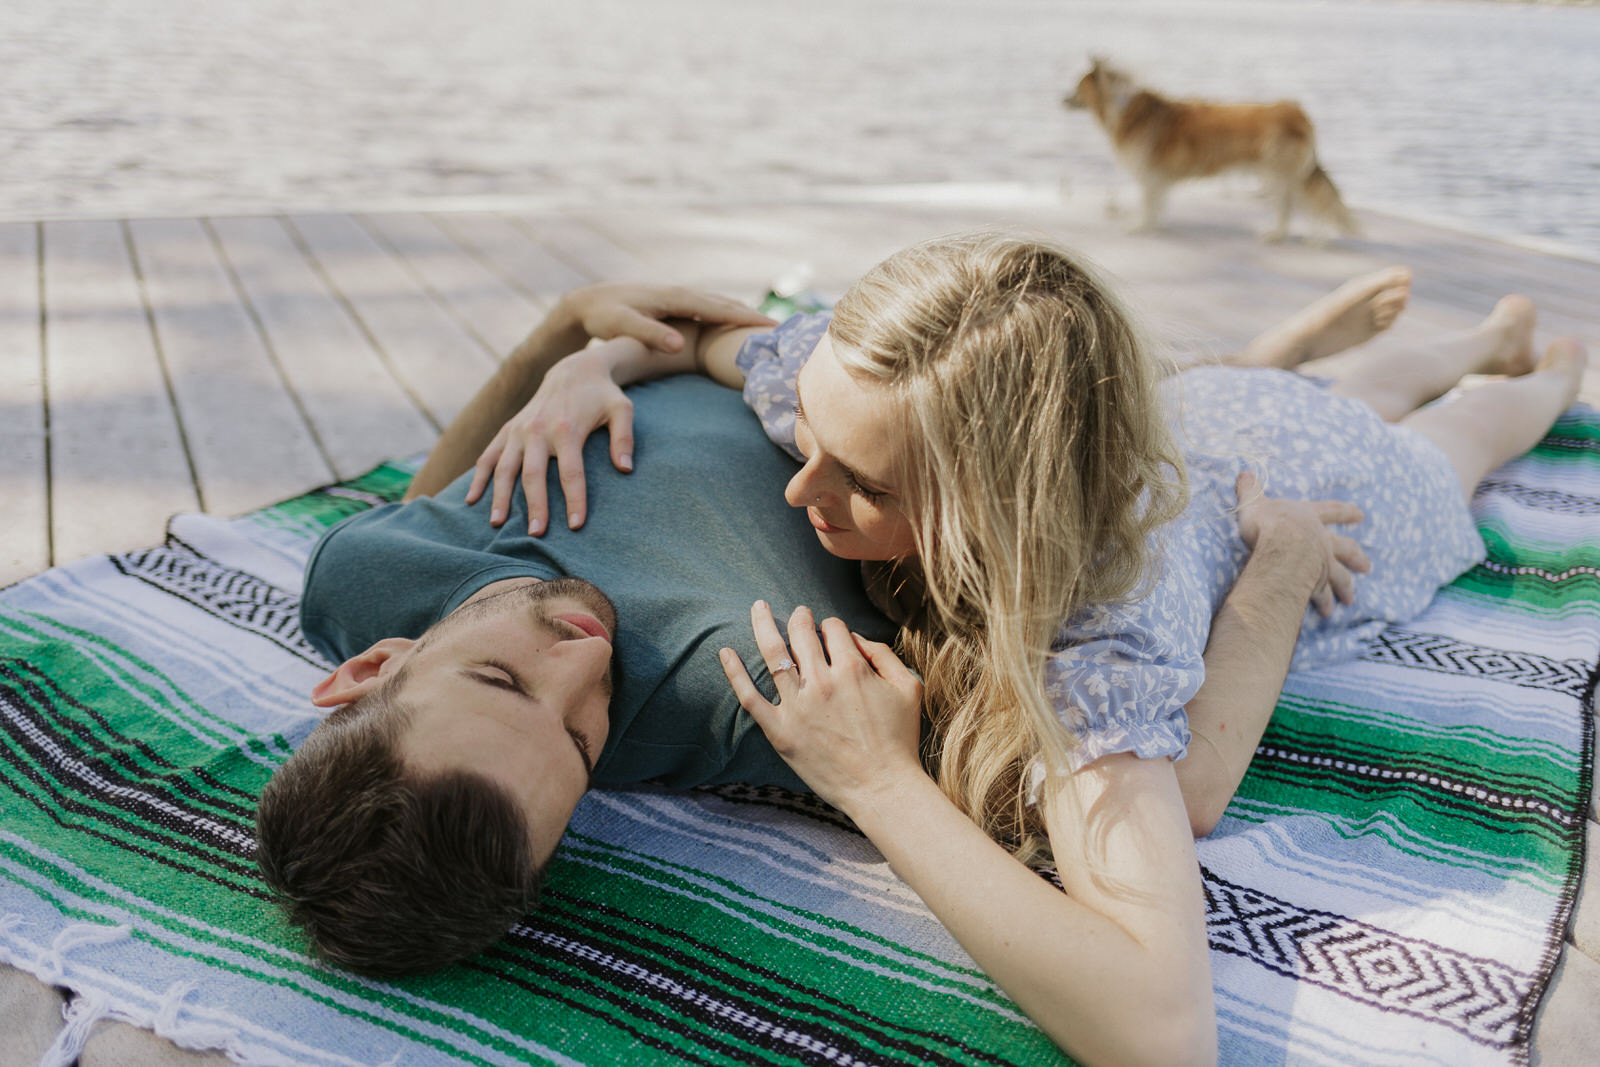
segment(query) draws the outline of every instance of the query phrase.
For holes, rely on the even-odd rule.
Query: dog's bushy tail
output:
[[[1320,164],[1315,164],[1302,183],[1301,194],[1304,202],[1313,213],[1333,224],[1345,235],[1358,235],[1361,231],[1355,219],[1345,204],[1337,188]]]

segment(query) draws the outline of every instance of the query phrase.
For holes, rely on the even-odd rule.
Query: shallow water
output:
[[[958,182],[1101,185],[1116,175],[1104,138],[1088,117],[1057,105],[1093,50],[1124,60],[1155,86],[1181,95],[1300,100],[1317,124],[1322,161],[1353,203],[1463,220],[1475,229],[1556,239],[1600,255],[1600,125],[1593,117],[1600,81],[1600,10],[1459,2],[1371,3],[998,0],[812,0],[805,7],[768,0],[588,0],[580,4],[550,0],[207,0],[8,0],[0,29],[0,216],[221,212],[270,206],[363,208],[416,199],[497,197],[595,201],[620,198],[801,195],[832,185]]]

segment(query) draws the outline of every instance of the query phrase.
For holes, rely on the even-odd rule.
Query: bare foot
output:
[[[1531,300],[1519,294],[1512,294],[1501,299],[1490,314],[1478,328],[1488,342],[1483,360],[1476,369],[1479,373],[1517,376],[1529,373],[1535,368],[1536,357],[1532,342],[1536,318],[1536,310]]]
[[[1392,325],[1408,300],[1412,275],[1408,267],[1394,266],[1354,278],[1253,340],[1235,362],[1245,365],[1288,369],[1307,361],[1329,356],[1365,342]]]
[[[1561,337],[1553,342],[1533,369],[1533,373],[1559,375],[1565,390],[1565,402],[1563,409],[1576,403],[1588,362],[1588,356],[1584,347],[1574,337]]]

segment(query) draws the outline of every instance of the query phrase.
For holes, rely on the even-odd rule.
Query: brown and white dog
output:
[[[1211,176],[1234,169],[1259,171],[1276,203],[1276,225],[1263,236],[1266,241],[1282,241],[1287,234],[1290,216],[1297,202],[1347,235],[1359,230],[1333,182],[1317,161],[1312,123],[1298,104],[1288,101],[1266,104],[1221,103],[1203,100],[1172,100],[1140,86],[1129,75],[1096,57],[1074,92],[1063,99],[1063,106],[1090,110],[1108,134],[1118,159],[1132,172],[1142,188],[1142,214],[1138,230],[1156,228],[1170,186],[1181,180]]]

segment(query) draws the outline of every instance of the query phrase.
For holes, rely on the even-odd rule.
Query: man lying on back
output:
[[[840,616],[857,632],[885,640],[892,628],[869,606],[853,565],[824,553],[804,517],[770,490],[793,474],[794,464],[769,442],[737,393],[698,378],[679,376],[634,391],[634,429],[651,461],[627,479],[606,462],[600,437],[587,457],[594,516],[580,532],[556,524],[539,539],[529,535],[525,498],[519,490],[503,526],[465,503],[471,472],[436,495],[360,513],[323,535],[308,564],[301,616],[307,638],[339,667],[312,692],[315,704],[335,709],[269,783],[257,808],[260,868],[318,955],[369,974],[400,974],[440,967],[487,947],[533,906],[543,870],[587,788],[653,780],[678,787],[734,780],[804,789],[739,705],[716,657],[721,646],[734,647],[758,681],[768,677],[749,625],[750,603],[777,588],[817,613]],[[599,333],[622,309],[749,323],[763,322],[748,311],[677,290],[595,288],[566,299],[446,432],[420,479],[431,489],[444,469],[463,471],[497,429],[533,392],[545,364],[581,345],[574,317]],[[630,331],[667,347],[661,324],[630,320]]]

